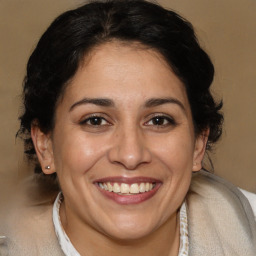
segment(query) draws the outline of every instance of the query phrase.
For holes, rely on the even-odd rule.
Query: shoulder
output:
[[[190,192],[193,192],[193,195],[197,195],[196,197],[201,199],[210,204],[214,202],[216,203],[215,208],[219,205],[221,206],[223,211],[226,207],[230,207],[230,209],[234,209],[234,212],[241,213],[243,210],[251,221],[251,219],[255,222],[256,195],[252,193],[238,188],[226,180],[218,176],[208,172],[204,171],[200,171],[193,176],[190,189]]]
[[[63,255],[58,242],[54,229],[52,218],[52,211],[53,205],[51,201],[41,200],[43,201],[37,201],[24,198],[24,194],[22,195],[18,195],[8,208],[3,216],[4,221],[0,225],[0,237],[3,236],[0,240],[0,255],[25,256],[32,256],[36,255],[40,256],[47,255],[54,255],[58,256]]]
[[[211,197],[211,198],[215,197],[222,201],[225,200],[233,204],[234,207],[239,206],[245,210],[250,216],[252,212],[254,217],[256,216],[256,194],[247,191],[242,189],[238,188],[226,180],[218,176],[208,172],[204,171],[200,171],[193,176],[191,186],[191,190],[199,194],[204,198]]]
[[[247,199],[241,191],[237,187],[225,180],[213,174],[204,171],[200,171],[193,176],[190,189],[187,195],[186,200],[188,208],[188,217],[191,255],[256,255],[256,250],[255,246],[256,242],[256,224],[252,207]],[[214,252],[214,254],[209,254],[209,252]]]
[[[55,234],[52,222],[52,205],[45,205],[43,206],[38,206],[19,208],[18,207],[13,211],[5,219],[5,225],[0,233],[3,237],[0,246],[0,256],[1,254],[1,250],[9,251],[7,252],[11,255],[32,255],[63,255],[60,252],[58,243],[57,238]]]

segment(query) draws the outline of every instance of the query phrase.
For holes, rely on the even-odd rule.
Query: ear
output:
[[[202,167],[202,162],[205,152],[208,139],[209,133],[209,128],[208,128],[201,134],[197,136],[195,143],[194,153],[193,160],[193,166],[192,171],[195,172],[199,171]]]
[[[32,124],[31,129],[31,135],[36,153],[41,166],[42,170],[45,174],[51,174],[55,172],[55,169],[52,146],[52,141],[50,135],[51,134],[46,134],[42,132],[37,124]]]

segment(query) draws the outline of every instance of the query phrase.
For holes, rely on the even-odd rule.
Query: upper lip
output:
[[[132,184],[137,183],[156,183],[161,183],[161,181],[157,179],[150,177],[145,177],[141,176],[137,177],[129,177],[117,176],[114,176],[110,177],[106,177],[99,179],[95,180],[94,183],[105,183],[109,182],[118,183]]]

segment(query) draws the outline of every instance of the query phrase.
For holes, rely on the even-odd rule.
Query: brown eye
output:
[[[171,118],[166,116],[156,116],[152,118],[145,124],[147,125],[158,126],[162,126],[175,125],[175,121]]]
[[[102,126],[110,124],[102,117],[94,116],[93,116],[91,117],[90,117],[80,122],[80,124],[84,125],[95,126]]]
[[[162,125],[166,124],[166,118],[162,117],[156,117],[152,119],[152,124],[155,125]]]
[[[94,117],[90,118],[87,122],[88,123],[91,125],[101,125],[103,123],[103,119],[98,117]]]

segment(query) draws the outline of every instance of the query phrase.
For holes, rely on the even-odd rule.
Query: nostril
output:
[[[151,155],[149,151],[147,150],[142,150],[139,152],[134,151],[126,152],[114,149],[113,149],[109,152],[109,156],[110,162],[124,166],[127,170],[135,170],[137,169],[139,165],[144,164],[151,162]]]
[[[151,155],[149,149],[147,149],[145,140],[140,134],[136,127],[127,129],[123,129],[117,133],[113,139],[113,145],[110,149],[108,155],[110,162],[124,166],[128,170],[136,170],[139,165],[147,163],[151,161]]]

